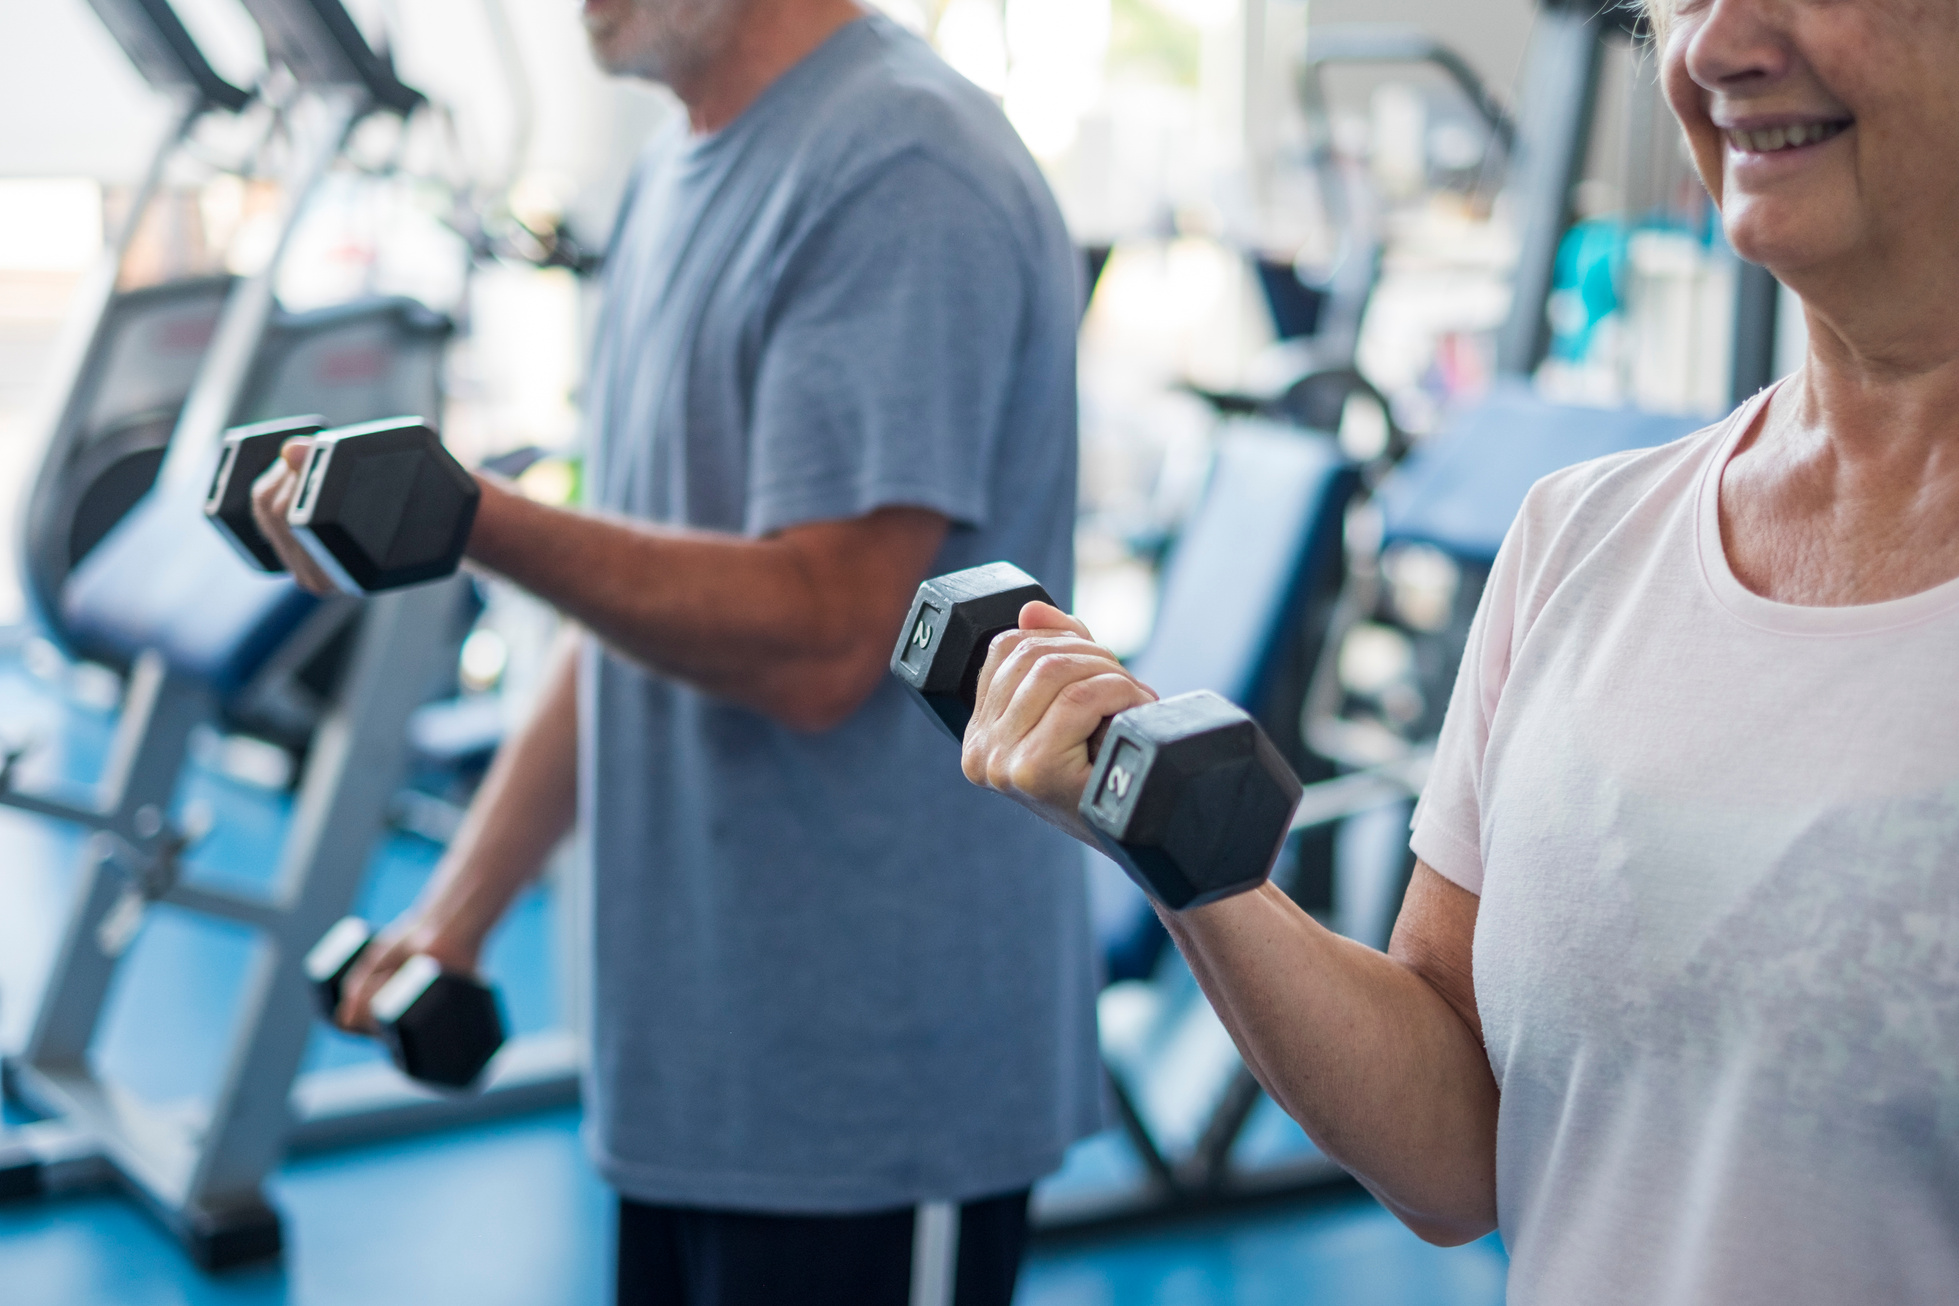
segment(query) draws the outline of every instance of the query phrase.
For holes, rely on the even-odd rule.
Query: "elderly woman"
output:
[[[1714,427],[1663,448],[1611,457],[1550,476],[1531,492],[1485,590],[1413,834],[1418,867],[1386,956],[1328,933],[1271,887],[1165,918],[1258,1079],[1316,1140],[1424,1239],[1455,1244],[1499,1228],[1512,1254],[1510,1303],[1816,1303],[1959,1299],[1959,0],[1659,0],[1663,82],[1733,245],[1802,296],[1810,339],[1804,368]],[[1097,722],[1152,697],[1064,613],[1033,604],[991,652],[964,755],[965,772],[1073,832]]]

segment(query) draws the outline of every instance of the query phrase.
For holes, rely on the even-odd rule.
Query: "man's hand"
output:
[[[1007,795],[1084,843],[1095,842],[1076,810],[1092,770],[1104,722],[1118,712],[1156,700],[1156,694],[1132,676],[1107,648],[1094,643],[1085,625],[1048,603],[1032,602],[1021,609],[1019,627],[995,638],[978,680],[975,711],[963,737],[962,766],[969,781]]]
[[[302,472],[312,447],[311,438],[295,437],[283,446],[280,457],[254,482],[251,495],[254,523],[299,585],[307,591],[320,596],[330,596],[341,592],[330,577],[312,558],[298,541],[287,522],[287,515],[301,488]]]
[[[446,972],[474,976],[478,967],[482,940],[450,937],[428,922],[423,912],[413,909],[384,930],[365,948],[343,985],[341,1005],[335,1014],[335,1025],[348,1032],[371,1035],[378,1032],[371,1005],[380,990],[412,956],[427,954]]]

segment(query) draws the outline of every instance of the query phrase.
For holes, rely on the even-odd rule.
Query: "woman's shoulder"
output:
[[[1663,445],[1619,452],[1577,463],[1545,475],[1532,486],[1520,508],[1517,525],[1540,540],[1575,537],[1595,540],[1633,521],[1674,510],[1690,510],[1702,467],[1730,430],[1733,414],[1715,423]]]
[[[1691,524],[1702,470],[1724,441],[1735,419],[1734,415],[1664,445],[1615,453],[1567,466],[1543,477],[1527,493],[1504,544],[1508,567],[1524,593],[1544,598],[1589,561],[1638,565],[1638,559],[1677,535],[1669,527]]]

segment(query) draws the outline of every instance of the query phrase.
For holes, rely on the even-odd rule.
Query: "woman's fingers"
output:
[[[1078,838],[1090,838],[1076,811],[1108,717],[1155,699],[1155,693],[1133,678],[1109,649],[1093,642],[1085,624],[1050,604],[1035,602],[1022,607],[1019,626],[994,638],[979,675],[973,716],[967,725],[962,748],[962,769],[972,783],[1007,794]]]
[[[1120,666],[1119,662],[1109,650],[1086,640],[1074,632],[1043,630],[1014,629],[1002,633],[991,642],[976,685],[975,720],[990,720],[1016,691],[1021,681],[1039,658],[1058,651],[1100,656],[1112,666]]]
[[[1071,807],[1077,804],[1096,757],[1091,743],[1107,719],[1127,709],[1153,701],[1154,695],[1124,672],[1104,673],[1067,682],[1000,761],[995,786],[1059,801]]]
[[[1049,670],[1038,671],[1021,689],[1024,700],[1040,700],[1046,707],[1020,730],[1024,719],[1015,711],[988,731],[969,732],[962,760],[969,779],[1009,796],[1073,836],[1088,843],[1093,838],[1078,814],[1080,800],[1093,766],[1091,741],[1107,717],[1153,699],[1150,691],[1124,672],[1078,667],[1069,671],[1089,670],[1091,674],[1067,679],[1054,690]]]
[[[1092,642],[1093,638],[1087,627],[1079,618],[1045,602],[1033,601],[1024,605],[1019,615],[1019,627],[1024,630],[1063,631],[1072,633]]]

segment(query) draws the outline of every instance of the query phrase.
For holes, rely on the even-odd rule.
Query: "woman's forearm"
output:
[[[1386,955],[1327,931],[1270,884],[1256,891],[1164,918],[1173,936],[1261,1084],[1327,1155],[1344,1166],[1422,1237],[1445,1244],[1469,1241],[1495,1227],[1494,1163],[1497,1092],[1481,1040],[1461,1013],[1425,975],[1421,958]]]

